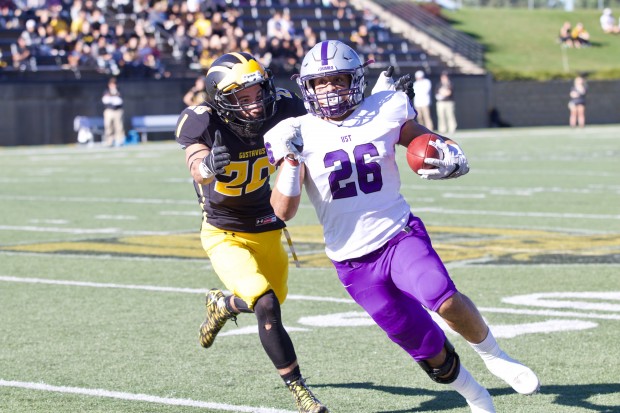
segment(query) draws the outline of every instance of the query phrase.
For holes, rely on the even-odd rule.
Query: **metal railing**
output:
[[[398,16],[412,24],[418,30],[449,48],[455,53],[462,55],[479,66],[484,68],[484,47],[472,38],[452,28],[451,25],[444,20],[426,11],[411,1],[385,0],[378,0],[374,2],[379,5],[391,13]]]

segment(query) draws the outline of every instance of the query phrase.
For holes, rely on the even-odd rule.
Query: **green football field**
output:
[[[198,236],[200,213],[181,149],[171,140],[113,149],[73,146],[0,148],[0,413],[147,412],[295,412],[293,400],[260,345],[254,316],[246,314],[226,325],[211,348],[205,351],[198,343],[198,328],[204,317],[204,291],[222,286],[201,249]],[[571,130],[567,127],[457,131],[455,135],[468,156],[472,172],[459,180],[426,182],[408,170],[401,147],[402,191],[415,213],[423,218],[459,289],[475,301],[505,350],[537,371],[542,383],[540,395],[520,396],[491,374],[463,339],[447,331],[465,366],[492,393],[498,413],[620,412],[620,124]],[[469,412],[460,395],[434,382],[349,299],[323,252],[322,233],[305,195],[301,211],[289,227],[302,267],[291,266],[289,297],[282,307],[284,321],[295,345],[304,376],[319,398],[335,413]]]

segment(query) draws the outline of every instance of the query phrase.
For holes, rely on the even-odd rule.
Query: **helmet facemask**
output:
[[[272,77],[256,82],[247,83],[242,86],[229,88],[229,91],[218,91],[214,98],[215,109],[220,116],[231,128],[234,132],[243,137],[255,137],[265,121],[273,117],[276,111],[276,92]],[[255,85],[260,85],[262,94],[262,97],[253,102],[245,103],[240,102],[237,94],[242,91]],[[260,114],[256,115],[248,116],[249,112],[255,110],[257,106],[261,108]]]
[[[314,115],[330,118],[338,118],[342,116],[359,105],[363,100],[363,87],[361,87],[359,78],[364,79],[363,69],[361,67],[352,71],[337,71],[332,73],[328,72],[315,76],[307,76],[304,78],[298,78],[298,84],[301,89],[307,109]],[[317,78],[333,76],[347,74],[350,80],[350,86],[344,89],[334,90],[324,93],[317,93],[313,85],[313,80]]]

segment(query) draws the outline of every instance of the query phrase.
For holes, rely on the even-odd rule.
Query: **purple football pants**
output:
[[[351,296],[373,319],[386,333],[388,337],[418,361],[433,357],[440,352],[446,339],[444,332],[432,319],[425,307],[436,312],[443,302],[457,291],[455,286],[441,260],[433,248],[425,227],[420,219],[411,215],[407,227],[376,251],[355,259],[339,262],[333,261],[341,282]]]

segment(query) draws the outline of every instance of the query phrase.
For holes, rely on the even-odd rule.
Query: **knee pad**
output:
[[[442,384],[449,384],[455,381],[458,376],[460,369],[460,359],[453,345],[446,339],[444,346],[446,350],[446,358],[443,364],[435,368],[431,367],[426,360],[419,361],[418,363],[422,369],[426,372],[433,381]]]

